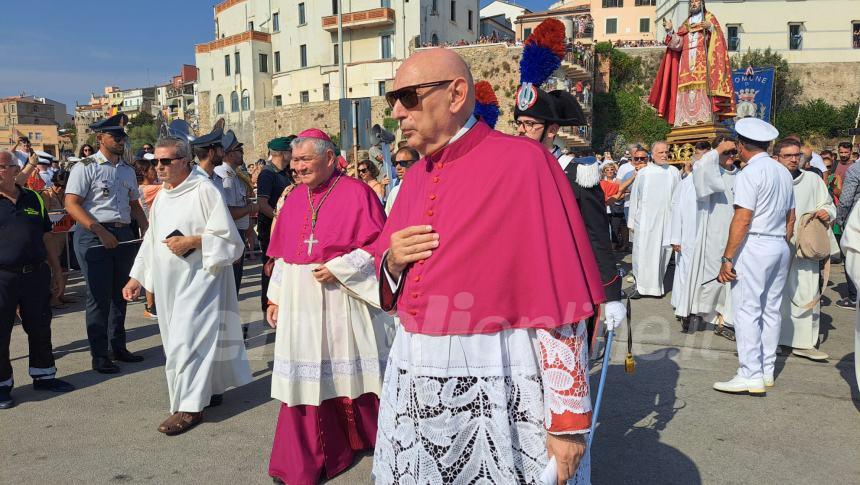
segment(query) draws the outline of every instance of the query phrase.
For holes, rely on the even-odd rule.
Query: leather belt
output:
[[[100,222],[100,223],[103,227],[122,228],[128,227],[130,224],[115,222],[104,223]]]
[[[42,263],[36,263],[38,264],[16,265],[0,265],[0,271],[9,272],[19,274],[28,274],[34,272],[39,269]]]

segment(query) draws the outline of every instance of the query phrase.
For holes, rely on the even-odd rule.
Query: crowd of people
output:
[[[114,374],[143,359],[125,345],[126,304],[145,298],[145,314],[157,319],[166,358],[168,416],[156,429],[169,437],[187,432],[203,421],[206,408],[222,405],[225,390],[252,382],[244,341],[248,331],[238,309],[246,253],[259,246],[262,253],[260,306],[275,334],[271,396],[281,402],[267,473],[278,483],[315,483],[344,471],[362,450],[374,450],[373,477],[376,483],[438,482],[541,483],[589,483],[590,459],[586,442],[593,428],[587,350],[601,324],[614,331],[627,320],[626,298],[664,297],[666,271],[674,260],[672,305],[684,332],[696,332],[705,321],[738,346],[739,369],[733,378],[713,385],[717,391],[760,395],[773,385],[776,347],[815,361],[828,359],[817,347],[822,273],[840,253],[836,237],[842,237],[851,290],[838,305],[856,309],[856,253],[860,251],[860,213],[853,207],[860,196],[860,165],[850,143],[817,154],[794,136],[780,138],[774,127],[756,118],[738,121],[735,135],[697,143],[694,157],[679,169],[671,164],[669,143],[630,146],[618,163],[588,150],[568,154],[558,146],[560,128],[586,125],[579,90],[544,91],[528,83],[518,92],[514,120],[519,136],[503,135],[475,114],[475,87],[467,64],[451,49],[418,50],[403,63],[386,98],[405,140],[392,152],[387,132],[377,134],[367,156],[348,164],[325,132],[312,127],[268,142],[269,160],[245,166],[243,143],[220,123],[199,138],[169,131],[128,161],[124,114],[90,125],[98,140],[67,170],[59,169],[46,180],[38,157],[23,142],[18,152],[0,152],[0,223],[14,236],[0,258],[0,410],[14,406],[9,340],[17,307],[30,343],[29,371],[37,390],[68,392],[75,388],[57,377],[50,339],[51,303],[62,303],[63,270],[48,211],[63,208],[76,223],[72,247],[87,287],[86,332],[95,373]],[[625,290],[617,267],[627,249],[632,250],[632,286]],[[516,205],[498,194],[517,194]],[[26,188],[38,178],[45,187]]]

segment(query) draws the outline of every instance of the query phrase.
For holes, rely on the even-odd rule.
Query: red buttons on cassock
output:
[[[436,183],[437,183],[441,180],[440,179],[438,176],[434,176],[433,178],[433,182]]]
[[[415,282],[420,282],[421,280],[421,276],[415,276],[413,280]]]
[[[418,264],[423,266],[424,265],[426,260],[422,260],[418,262]]]
[[[413,316],[417,316],[418,312],[417,310],[410,310],[408,313]]]
[[[430,200],[436,200],[437,196],[436,194],[431,194],[429,197]]]
[[[431,217],[434,215],[434,211],[432,210],[428,210],[426,214]]]
[[[420,295],[419,293],[415,292],[412,293],[412,298],[415,299],[417,299]]]

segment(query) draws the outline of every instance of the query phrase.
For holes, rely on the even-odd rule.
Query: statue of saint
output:
[[[664,18],[663,25],[667,32],[666,42],[667,47],[649,97],[649,103],[657,109],[658,114],[675,127],[692,126],[706,124],[735,116],[735,106],[733,82],[725,37],[715,16],[704,8],[704,0],[690,0],[688,19],[675,32],[671,21]]]

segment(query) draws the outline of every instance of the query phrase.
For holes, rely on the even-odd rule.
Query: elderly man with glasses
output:
[[[150,229],[145,235],[122,294],[129,302],[137,299],[144,288],[155,295],[160,332],[164,348],[170,415],[157,429],[170,437],[185,432],[202,422],[204,407],[221,404],[221,395],[226,389],[243,385],[251,381],[250,370],[240,331],[241,319],[230,266],[242,253],[244,245],[224,201],[206,176],[191,168],[190,150],[186,140],[168,137],[158,140],[155,150],[158,176],[165,183],[150,210]]]
[[[138,246],[132,242],[135,237],[130,226],[131,218],[135,219],[143,234],[149,225],[139,202],[139,190],[134,169],[123,160],[127,136],[123,126],[127,123],[127,116],[120,114],[90,125],[99,143],[99,151],[76,164],[72,168],[66,188],[65,209],[79,223],[74,235],[74,249],[87,285],[86,323],[93,369],[100,373],[111,374],[121,372],[114,360],[131,363],[143,361],[143,357],[130,353],[126,346],[125,322],[126,304],[121,292],[131,268]]]
[[[556,460],[559,484],[575,476],[587,483],[589,466],[580,466],[591,416],[587,370],[586,320],[605,299],[601,279],[574,194],[556,159],[535,140],[502,134],[474,117],[475,89],[468,65],[452,50],[437,48],[416,52],[398,68],[393,90],[385,95],[408,145],[424,156],[408,175],[375,249],[380,271],[380,301],[384,310],[396,310],[400,320],[383,382],[373,473],[376,484],[404,483],[408,481],[443,482],[536,483],[552,457]]]

